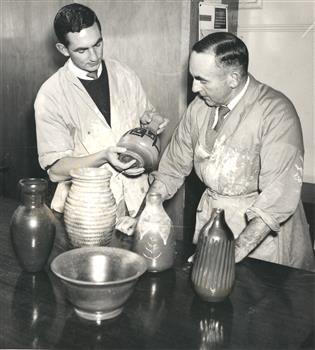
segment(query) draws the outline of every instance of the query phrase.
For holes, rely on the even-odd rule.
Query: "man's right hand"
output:
[[[86,155],[81,157],[66,157],[62,158],[52,165],[49,171],[49,176],[52,182],[56,182],[65,181],[71,179],[70,173],[71,169],[74,169],[86,167],[100,167],[106,163],[110,163],[118,172],[122,172],[128,176],[137,176],[143,173],[145,169],[143,168],[137,168],[133,167],[136,161],[134,160],[127,162],[123,162],[119,160],[119,155],[127,150],[123,147],[112,146],[100,151],[95,153]]]

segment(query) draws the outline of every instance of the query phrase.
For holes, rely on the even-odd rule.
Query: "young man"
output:
[[[95,13],[88,7],[75,3],[60,8],[53,23],[58,42],[56,46],[60,53],[69,58],[65,64],[41,86],[35,101],[35,109],[37,140],[40,166],[48,171],[50,179],[58,184],[52,203],[52,208],[56,211],[62,213],[70,184],[70,169],[82,167],[106,167],[113,173],[111,187],[118,206],[118,217],[126,214],[135,215],[148,189],[147,176],[142,168],[132,168],[134,161],[123,163],[117,158],[126,149],[115,146],[125,132],[142,124],[147,124],[157,117],[161,118],[149,101],[136,74],[118,61],[107,58],[103,59],[103,41],[100,23]],[[158,132],[162,132],[169,121],[163,118]]]
[[[283,94],[258,81],[248,73],[248,53],[246,45],[238,38],[230,33],[217,32],[209,35],[194,45],[190,58],[190,72],[193,78],[193,92],[198,94],[189,106],[162,157],[159,166],[158,172],[152,174],[155,179],[149,191],[161,193],[164,199],[172,197],[194,167],[197,174],[207,187],[199,203],[194,241],[196,243],[201,228],[210,217],[213,208],[224,208],[226,220],[236,239],[236,261],[238,262],[248,255],[255,258],[308,270],[314,270],[314,256],[308,228],[300,198],[303,172],[303,141],[299,118],[293,105]]]

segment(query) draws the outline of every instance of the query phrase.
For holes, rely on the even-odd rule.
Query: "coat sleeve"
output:
[[[37,144],[40,166],[44,169],[46,169],[58,160],[66,156],[71,156],[74,148],[74,143],[73,136],[64,121],[59,110],[58,104],[51,95],[47,93],[44,89],[40,89],[35,101],[34,107],[35,109],[36,133],[37,137]]]
[[[191,105],[190,105],[180,121],[173,135],[162,156],[159,164],[158,171],[151,173],[150,178],[154,177],[154,179],[163,183],[167,191],[166,199],[171,198],[181,186],[185,180],[185,177],[189,175],[193,167],[193,159],[192,120]]]
[[[299,203],[302,183],[303,171],[303,159],[304,153],[302,133],[299,118],[293,105],[287,98],[282,95],[269,100],[265,110],[261,130],[261,145],[260,156],[261,168],[259,176],[259,189],[260,193],[253,205],[248,209],[247,214],[249,219],[259,215],[270,228],[272,231],[280,231],[280,224],[287,220],[295,211]]]

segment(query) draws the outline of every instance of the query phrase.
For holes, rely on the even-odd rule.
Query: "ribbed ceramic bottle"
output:
[[[134,242],[134,251],[146,258],[148,269],[151,272],[160,272],[172,267],[174,263],[175,251],[175,235],[172,222],[163,207],[161,195],[157,193],[152,193],[147,196],[146,205],[139,218],[136,227]]]
[[[26,178],[20,180],[19,184],[21,191],[21,203],[15,211],[12,217],[10,225],[11,238],[13,247],[18,260],[24,271],[37,272],[43,269],[52,250],[55,236],[55,226],[53,214],[45,203],[46,193],[48,184],[46,180],[41,178]]]
[[[107,246],[111,241],[116,221],[116,203],[110,187],[110,179],[112,174],[109,170],[102,168],[81,168],[70,171],[72,178],[72,184],[65,203],[64,218],[66,230],[71,247],[94,246]]]
[[[203,300],[211,302],[218,302],[223,300],[231,293],[235,278],[235,243],[233,233],[226,224],[223,209],[214,209],[211,218],[202,229],[199,236],[196,250],[192,272],[192,280],[195,291]]]

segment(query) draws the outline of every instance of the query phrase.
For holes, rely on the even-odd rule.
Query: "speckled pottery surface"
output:
[[[96,246],[108,246],[111,241],[112,236],[116,221],[116,203],[110,187],[110,179],[112,175],[108,170],[101,168],[82,168],[71,171],[72,183],[65,205],[64,217],[65,225],[71,247]]]

